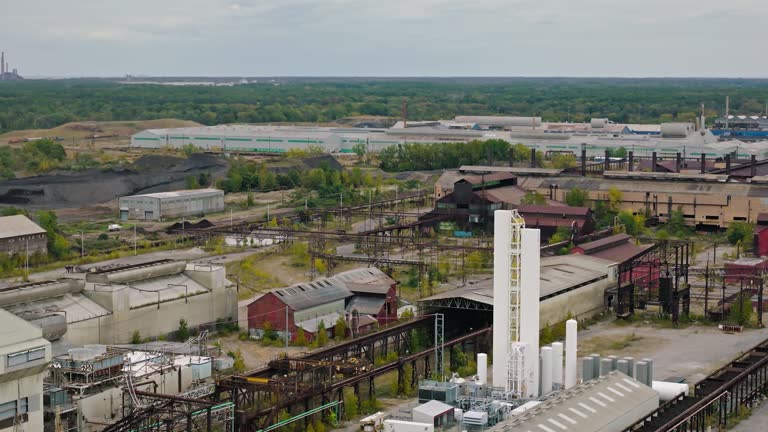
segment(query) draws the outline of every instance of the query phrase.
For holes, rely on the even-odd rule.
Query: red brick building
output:
[[[272,290],[249,303],[241,309],[242,313],[247,313],[247,319],[238,319],[247,323],[250,335],[261,337],[266,323],[282,337],[287,330],[291,339],[295,339],[298,328],[303,328],[306,340],[311,340],[315,337],[322,321],[329,337],[334,337],[334,325],[341,316],[347,323],[347,328],[356,333],[366,331],[377,324],[384,324],[396,320],[398,300],[396,294],[397,283],[377,268],[362,268],[341,273],[332,277]]]

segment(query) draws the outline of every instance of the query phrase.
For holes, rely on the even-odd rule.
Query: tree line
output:
[[[587,121],[594,116],[624,123],[654,123],[668,121],[694,121],[701,103],[705,104],[707,117],[712,118],[723,113],[725,96],[730,94],[732,113],[760,114],[768,97],[768,80],[704,79],[595,79],[520,78],[500,80],[429,80],[397,81],[375,80],[353,82],[337,80],[314,82],[296,80],[275,85],[263,83],[227,87],[128,85],[102,80],[30,80],[0,85],[0,133],[14,130],[52,128],[71,121],[106,121],[175,118],[197,121],[202,124],[286,122],[327,122],[350,116],[379,116],[397,118],[401,116],[403,99],[408,99],[408,117],[413,120],[451,118],[457,115],[537,115],[548,121]]]

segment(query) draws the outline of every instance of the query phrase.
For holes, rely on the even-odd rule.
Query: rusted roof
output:
[[[530,213],[530,215],[537,214],[552,216],[572,217],[577,216],[585,217],[591,212],[590,208],[586,207],[553,206],[541,205],[520,205],[517,209],[519,213],[523,216]]]
[[[630,260],[641,254],[653,245],[642,245],[640,246],[629,243],[625,243],[614,247],[609,247],[589,254],[589,256],[610,260],[620,263],[622,263]]]
[[[585,254],[592,255],[599,250],[610,247],[617,246],[623,243],[627,243],[631,238],[631,236],[627,234],[623,233],[614,235],[601,239],[579,245],[577,245],[578,248],[584,251]]]

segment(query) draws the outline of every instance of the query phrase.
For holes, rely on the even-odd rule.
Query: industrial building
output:
[[[4,335],[0,340],[0,398],[0,431],[9,432],[21,430],[38,431],[43,430],[43,380],[48,374],[48,365],[51,359],[51,344],[43,337],[41,329],[6,311],[0,309],[0,327]]]
[[[347,328],[354,334],[368,330],[377,324],[384,324],[397,320],[397,309],[396,282],[377,268],[361,268],[340,273],[332,277],[318,279],[311,282],[297,284],[289,287],[272,290],[255,298],[240,309],[240,313],[247,313],[247,320],[239,317],[239,321],[247,321],[249,332],[256,337],[261,337],[266,322],[278,333],[279,337],[285,337],[286,328],[291,339],[295,339],[299,327],[303,330],[307,341],[315,338],[321,321],[330,337],[335,337],[333,326],[340,317],[348,322]]]
[[[616,260],[579,255],[561,255],[541,258],[540,285],[540,313],[538,321],[542,328],[565,321],[569,314],[580,319],[586,319],[605,310],[608,301],[605,297],[605,290],[616,283],[615,272],[618,264]],[[419,300],[418,305],[423,311],[432,312],[440,311],[451,317],[462,317],[469,325],[480,326],[482,322],[470,322],[474,319],[490,323],[490,314],[495,304],[492,278],[487,278]],[[473,314],[472,319],[465,313],[466,310],[483,312],[487,314]]]
[[[224,191],[216,189],[196,189],[194,190],[182,190],[121,197],[118,202],[120,220],[132,219],[153,220],[164,218],[197,215],[224,211]]]
[[[84,347],[73,348],[53,358],[50,376],[46,381],[44,396],[45,404],[45,432],[71,431],[90,432],[103,430],[105,426],[114,424],[121,420],[125,414],[130,414],[138,399],[135,394],[140,391],[148,391],[159,397],[176,395],[201,397],[211,393],[214,388],[210,383],[214,367],[214,358],[205,355],[173,354],[161,350],[139,351],[104,345],[89,345]],[[61,425],[61,429],[56,429],[57,422]]]
[[[225,270],[222,266],[190,264],[171,260],[159,260],[139,264],[90,269],[85,279],[65,279],[24,284],[5,288],[0,293],[0,307],[41,327],[50,340],[60,339],[73,345],[125,343],[131,340],[134,331],[138,331],[143,338],[164,336],[177,330],[181,319],[185,319],[190,328],[212,323],[220,319],[231,320],[236,317],[237,302],[235,288],[225,277]]]
[[[6,61],[5,52],[0,52],[0,81],[7,81],[20,80],[24,78],[19,75],[17,68],[10,68],[10,63]]]
[[[24,254],[47,253],[47,232],[24,215],[15,215],[11,216],[0,217],[0,253],[5,253],[10,255],[17,254]]]
[[[180,148],[189,145],[211,152],[260,153],[285,153],[292,149],[305,150],[311,148],[322,148],[328,153],[354,153],[355,145],[364,145],[367,152],[377,152],[389,146],[414,142],[464,142],[474,139],[481,139],[485,134],[480,131],[431,131],[384,129],[281,126],[261,125],[218,125],[220,126],[165,129],[153,129],[140,132],[131,136],[131,147],[151,149],[170,148]]]
[[[581,150],[586,150],[589,157],[603,157],[604,151],[623,148],[640,156],[649,156],[655,151],[661,158],[672,158],[678,152],[689,157],[705,156],[721,158],[728,154],[736,158],[748,158],[754,155],[761,159],[768,157],[768,132],[761,129],[767,120],[759,116],[729,116],[732,127],[725,129],[717,123],[713,129],[702,128],[705,119],[697,119],[696,123],[622,124],[603,118],[594,118],[584,123],[543,122],[539,117],[483,116],[457,116],[452,120],[400,121],[390,129],[311,127],[258,125],[223,125],[208,127],[146,130],[131,136],[131,146],[135,148],[179,148],[190,145],[212,152],[284,153],[291,149],[306,149],[310,146],[320,147],[329,153],[353,153],[355,145],[364,144],[367,152],[376,152],[393,145],[412,143],[466,142],[472,140],[502,139],[514,143],[520,143],[548,155],[559,153],[580,154]]]
[[[619,372],[614,371],[566,390],[544,401],[540,404],[504,422],[489,429],[489,431],[497,432],[539,430],[543,431],[564,430],[578,432],[598,432],[623,431],[656,410],[659,405],[659,394],[648,386]]]

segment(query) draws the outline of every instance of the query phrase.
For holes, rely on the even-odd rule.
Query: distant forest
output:
[[[732,113],[755,114],[764,112],[768,96],[768,80],[736,79],[588,79],[563,78],[393,79],[358,79],[289,79],[278,85],[262,83],[223,87],[139,85],[126,85],[104,80],[34,80],[0,83],[0,133],[13,130],[50,128],[72,121],[142,120],[168,118],[191,120],[207,125],[226,123],[305,122],[325,122],[356,115],[400,117],[403,98],[408,98],[408,119],[448,119],[458,115],[537,115],[548,121],[583,121],[593,117],[606,117],[616,122],[635,123],[692,120],[703,102],[709,119],[724,113],[725,96],[730,95]]]

